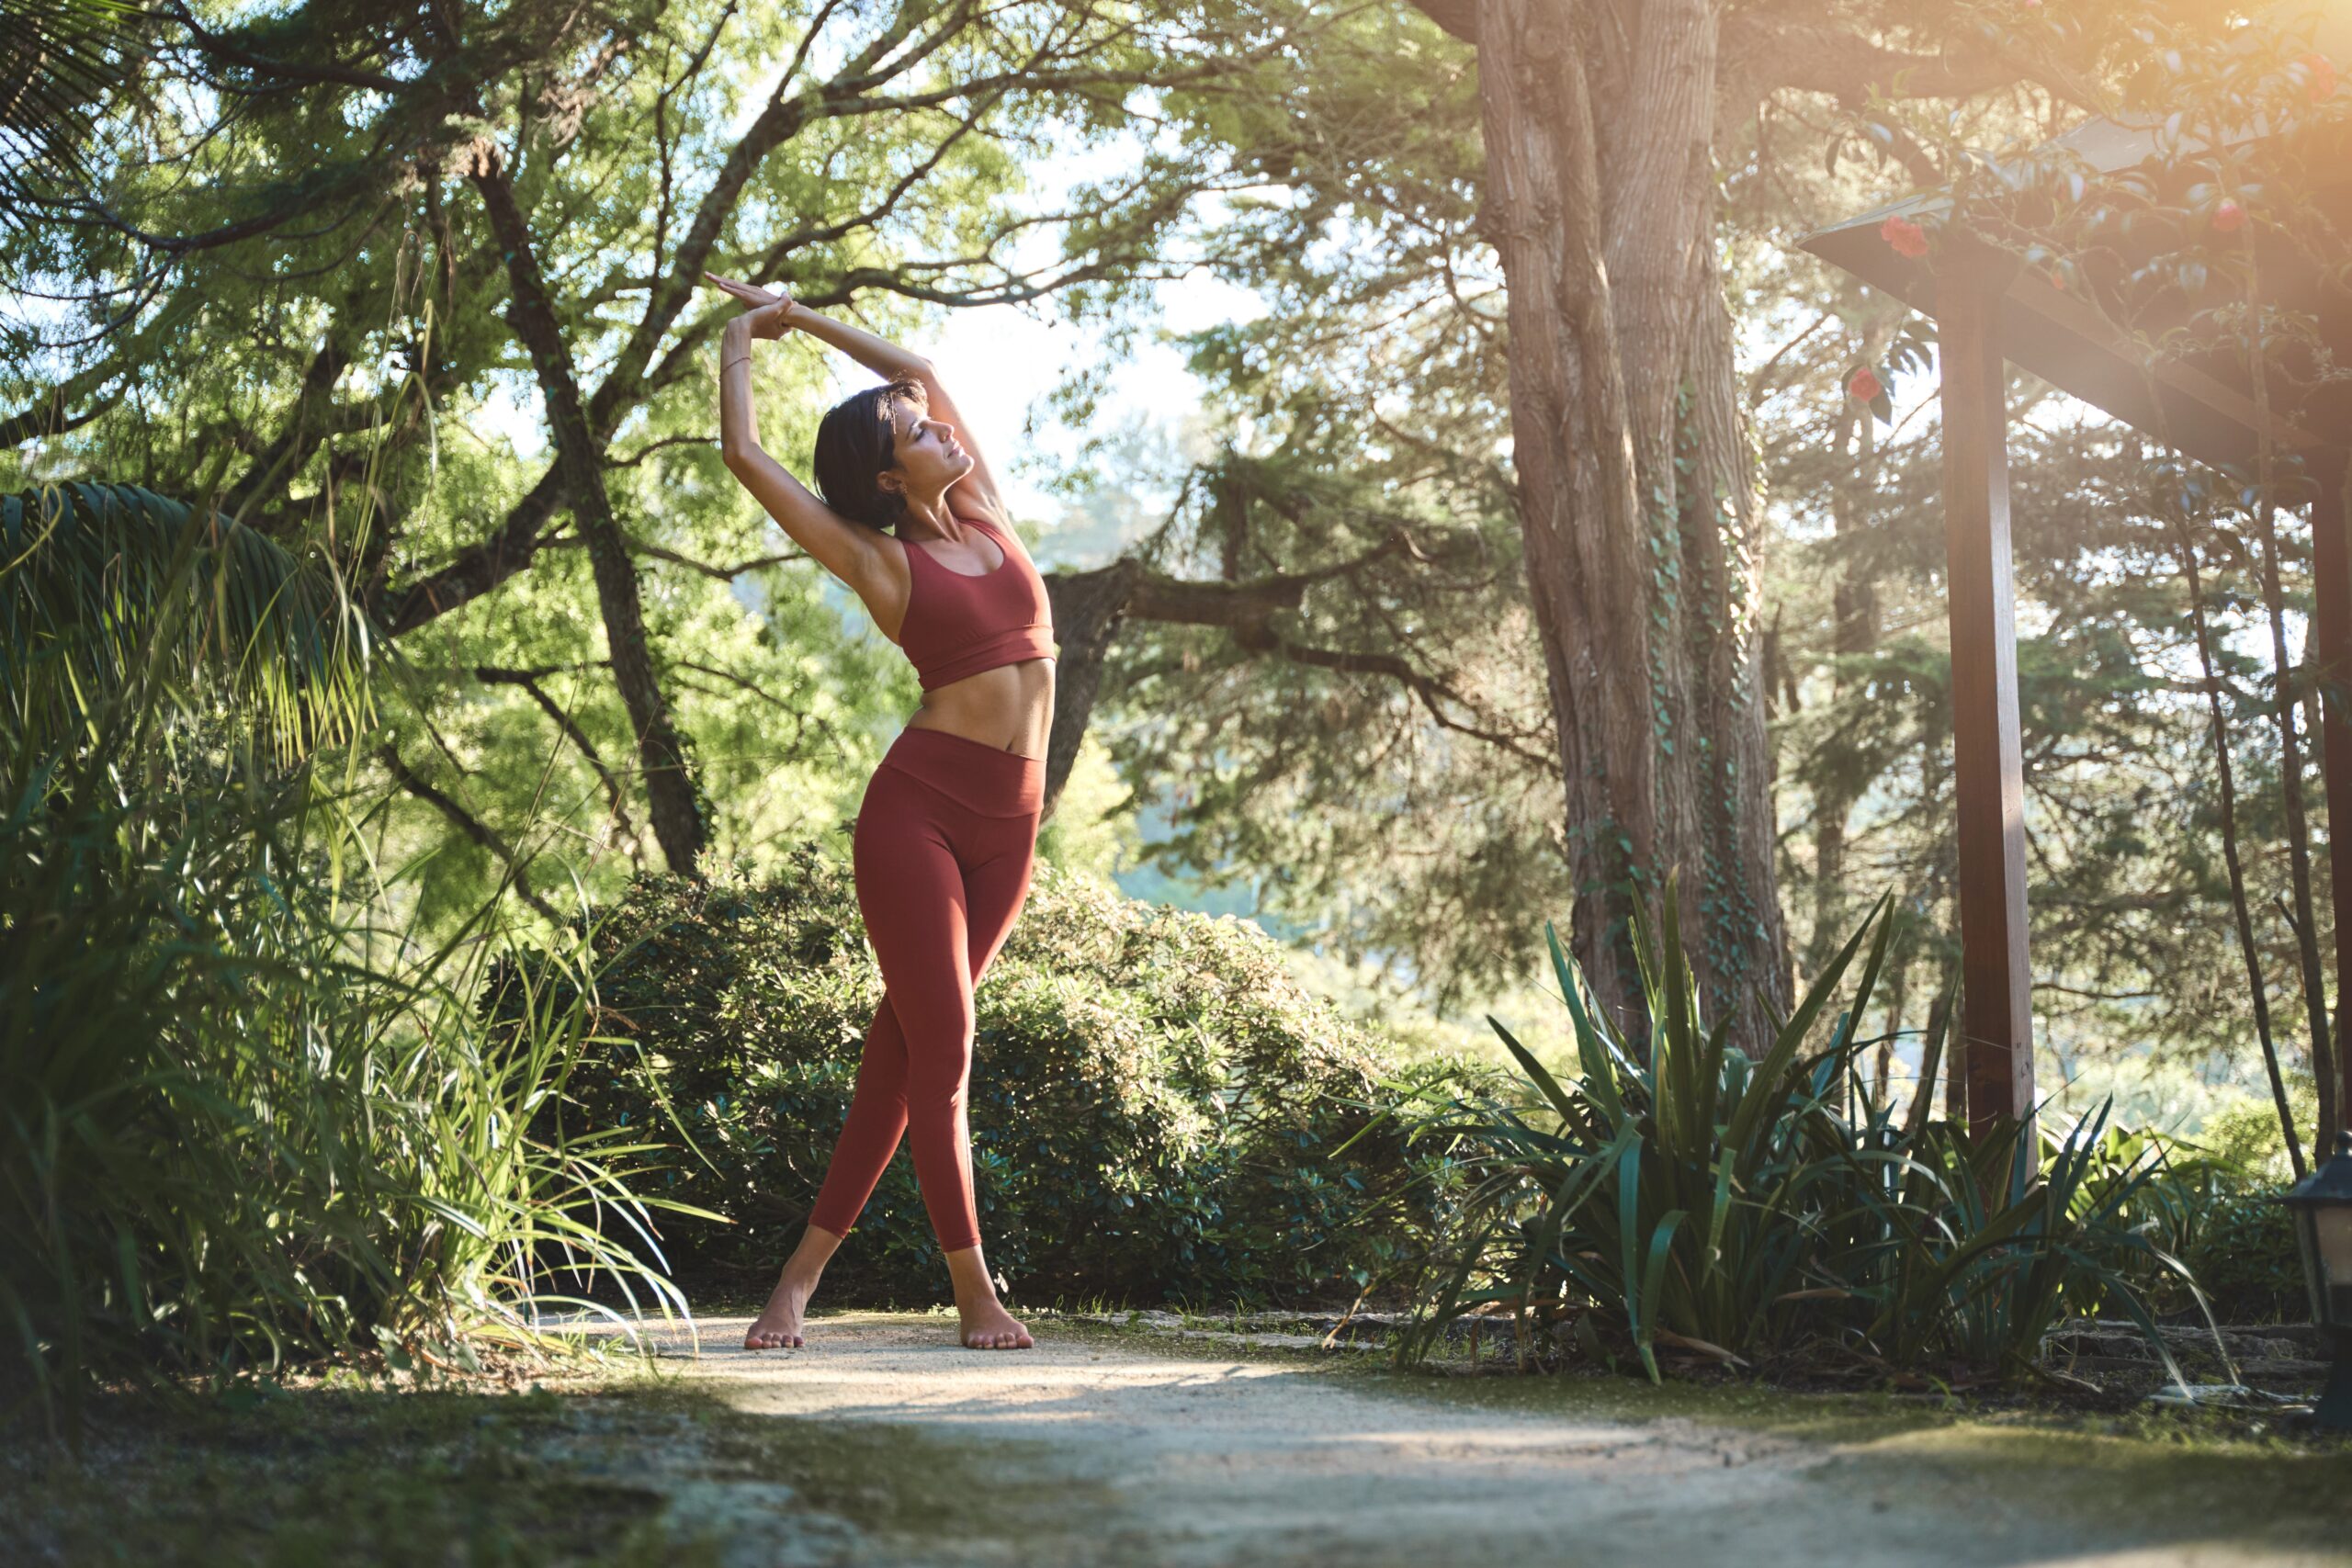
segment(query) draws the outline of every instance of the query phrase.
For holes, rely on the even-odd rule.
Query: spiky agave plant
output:
[[[1634,932],[1649,1027],[1642,1053],[1591,996],[1550,924],[1545,929],[1555,975],[1572,1020],[1578,1072],[1564,1084],[1497,1019],[1488,1020],[1525,1075],[1532,1104],[1523,1108],[1487,1099],[1442,1106],[1415,1127],[1414,1137],[1454,1136],[1482,1176],[1454,1216],[1466,1242],[1451,1279],[1398,1345],[1401,1359],[1422,1357],[1481,1270],[1495,1268],[1488,1242],[1502,1235],[1500,1274],[1479,1294],[1513,1304],[1522,1322],[1555,1314],[1569,1292],[1620,1314],[1646,1371],[1656,1378],[1655,1345],[1663,1342],[1736,1360],[1790,1323],[1815,1286],[1819,1238],[1850,1207],[1850,1131],[1838,1111],[1838,1090],[1868,1041],[1856,1039],[1851,1021],[1863,1016],[1888,947],[1888,901],[1883,898],[1755,1056],[1731,1046],[1727,1020],[1707,1027],[1681,940],[1677,887],[1668,881],[1658,939],[1641,919]],[[1829,1006],[1867,939],[1870,944],[1848,1007],[1832,1017]],[[1806,1050],[1827,1018],[1827,1038]]]
[[[1545,928],[1555,974],[1572,1019],[1577,1072],[1562,1080],[1498,1021],[1488,1019],[1524,1075],[1521,1100],[1424,1094],[1408,1141],[1449,1138],[1472,1179],[1451,1219],[1453,1266],[1396,1345],[1400,1361],[1424,1357],[1459,1307],[1471,1299],[1511,1304],[1524,1350],[1549,1319],[1587,1304],[1618,1321],[1653,1380],[1661,1343],[1729,1361],[1813,1346],[1894,1367],[1940,1358],[2002,1369],[2031,1363],[2062,1313],[2115,1301],[2165,1349],[2133,1278],[2154,1269],[2188,1279],[2148,1213],[2153,1169],[2139,1148],[2103,1138],[2103,1113],[2073,1129],[2040,1159],[2030,1122],[2001,1124],[1981,1138],[1931,1116],[1942,1038],[1927,1041],[1918,1089],[1906,1111],[1872,1104],[1859,1089],[1858,1056],[1879,1042],[1859,1036],[1892,937],[1892,900],[1883,897],[1752,1057],[1705,1023],[1681,941],[1676,886],[1668,883],[1657,938],[1637,913],[1634,934],[1647,1022],[1645,1055],[1595,1002],[1550,925]],[[1843,1008],[1831,1008],[1859,955],[1861,962]]]

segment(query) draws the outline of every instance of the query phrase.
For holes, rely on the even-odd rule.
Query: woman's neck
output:
[[[900,531],[910,531],[935,537],[950,537],[954,520],[953,513],[943,493],[928,498],[908,497]]]
[[[933,537],[951,537],[963,520],[948,501],[949,490],[927,500],[910,496],[907,502],[905,516],[900,525],[901,531],[915,531]],[[963,513],[988,515],[985,508],[972,504],[968,496],[963,509]]]

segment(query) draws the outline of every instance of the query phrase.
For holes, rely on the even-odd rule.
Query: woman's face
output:
[[[937,497],[972,468],[974,460],[956,439],[956,429],[945,422],[931,418],[922,407],[901,400],[889,404],[895,433],[895,465],[884,476],[894,479],[911,497]]]

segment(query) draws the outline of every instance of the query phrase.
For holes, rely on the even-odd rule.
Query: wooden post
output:
[[[1958,897],[1962,952],[1962,1002],[1958,1048],[1962,1052],[1971,1130],[1983,1132],[2000,1117],[2025,1118],[2034,1103],[2022,780],[2006,446],[2005,363],[1998,331],[2002,276],[1991,259],[1961,254],[1937,281],[1958,847]]]
[[[2347,549],[2345,453],[2329,453],[2320,464],[2321,491],[2312,510],[2314,592],[2313,654],[2321,682],[2323,774],[2328,814],[2330,882],[2335,916],[2339,1028],[2333,1032],[2337,1072],[2335,1104],[2337,1128],[2352,1127],[2352,1054],[2341,1031],[2340,999],[2352,974],[2352,550]],[[2312,1149],[2314,1164],[2324,1159],[2334,1141],[2324,1128]]]

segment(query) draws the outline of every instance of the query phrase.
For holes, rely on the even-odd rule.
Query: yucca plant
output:
[[[1572,1026],[1577,1071],[1558,1077],[1498,1020],[1488,1020],[1523,1073],[1521,1100],[1426,1094],[1396,1109],[1412,1120],[1411,1141],[1449,1138],[1471,1180],[1450,1222],[1452,1265],[1396,1343],[1399,1361],[1419,1359],[1465,1301],[1510,1304],[1524,1354],[1562,1316],[1588,1307],[1616,1322],[1653,1380],[1660,1344],[1730,1362],[1808,1351],[1896,1368],[1940,1358],[1985,1368],[2030,1364],[2060,1314],[2116,1303],[2163,1348],[2133,1276],[2148,1268],[2185,1276],[2148,1209],[2156,1171],[2147,1148],[2107,1137],[2104,1113],[2066,1133],[2041,1160],[2018,1124],[1980,1141],[1931,1115],[1942,1039],[1927,1040],[1917,1091],[1900,1111],[1863,1093],[1857,1059],[1880,1042],[1859,1036],[1892,938],[1892,900],[1883,897],[1752,1056],[1703,1021],[1669,880],[1657,932],[1636,914],[1646,1054],[1596,1004],[1550,925],[1546,941]]]
[[[1903,1152],[1900,1191],[1873,1204],[1883,1236],[1835,1266],[1873,1310],[1866,1342],[1891,1366],[1933,1361],[2015,1370],[2031,1370],[2048,1333],[2064,1318],[2116,1309],[2138,1325],[2176,1382],[2185,1381],[2154,1322],[2145,1288],[2157,1276],[2172,1276],[2205,1308],[2204,1295],[2170,1247],[2165,1221],[2146,1209],[2159,1200],[2164,1167],[2158,1145],[2129,1137],[2110,1140],[2105,1104],[2036,1151],[2026,1143],[2032,1123],[2000,1122],[1981,1138],[1953,1122],[1930,1122]]]

